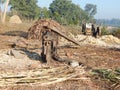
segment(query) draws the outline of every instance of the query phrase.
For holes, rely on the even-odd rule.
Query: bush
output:
[[[113,31],[112,35],[116,36],[116,37],[120,38],[120,28],[117,28],[117,29]]]
[[[101,35],[109,35],[110,33],[107,29],[107,27],[103,26],[101,29]]]

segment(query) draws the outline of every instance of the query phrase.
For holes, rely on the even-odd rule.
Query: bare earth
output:
[[[31,83],[15,84],[6,84],[7,80],[5,78],[3,84],[1,80],[0,83],[0,90],[120,90],[120,87],[119,87],[115,89],[110,89],[111,84],[105,81],[102,81],[91,76],[89,73],[91,69],[102,68],[113,69],[120,68],[120,49],[118,48],[108,48],[95,46],[89,45],[82,45],[79,47],[75,47],[71,48],[69,47],[65,47],[59,50],[64,56],[68,53],[70,54],[69,58],[71,58],[83,63],[84,66],[82,67],[88,67],[84,69],[84,74],[76,76],[77,79],[74,78],[65,80],[65,81],[49,84],[42,85],[38,83]],[[17,73],[19,74],[25,72],[32,72],[32,71],[36,72],[40,70],[40,68],[47,68],[46,64],[41,62],[41,60],[39,57],[38,59],[30,57],[27,53],[25,56],[26,57],[22,59],[18,59],[14,57],[7,54],[11,49],[15,49],[12,47],[13,43],[11,42],[14,42],[21,38],[22,37],[18,35],[16,36],[0,35],[0,74],[3,75],[3,74],[10,75],[7,73]],[[26,49],[27,51],[31,53],[31,55],[35,54],[37,58],[38,57],[40,56],[41,49],[39,48],[33,49]],[[58,66],[62,65],[60,64],[64,65],[63,63],[56,62]],[[56,65],[53,67],[57,67]]]

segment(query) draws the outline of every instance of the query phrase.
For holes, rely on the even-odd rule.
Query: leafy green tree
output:
[[[40,9],[40,18],[49,18],[50,14],[49,16],[49,10],[45,7],[41,8]]]
[[[70,8],[68,6],[71,4],[71,1],[68,1],[68,0],[55,0],[51,3],[49,8],[50,9],[50,15],[52,19],[54,19],[61,23],[62,20],[64,19],[64,20],[67,20],[65,18],[67,16],[66,14],[68,13],[68,9]],[[66,15],[66,16],[65,16]]]
[[[97,12],[97,6],[92,4],[86,4],[85,9],[85,11],[90,15],[88,16],[93,17]]]
[[[10,0],[11,10],[12,12],[16,12],[19,16],[24,17],[22,18],[34,19],[38,18],[40,14],[40,9],[37,4],[37,0]]]
[[[78,5],[75,5],[74,2],[73,4],[71,0],[54,0],[50,5],[49,9],[50,11],[50,16],[51,18],[56,20],[62,24],[80,24],[82,20],[80,19],[85,19],[87,17],[87,13],[85,13],[85,11],[81,9]],[[85,14],[85,18],[84,16]]]

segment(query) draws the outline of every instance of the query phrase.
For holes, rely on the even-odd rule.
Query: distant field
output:
[[[32,24],[30,23],[26,23],[18,24],[6,23],[4,24],[0,23],[0,33],[4,33],[8,31],[27,31],[28,29]]]
[[[9,33],[15,34],[15,31],[19,32],[23,31],[21,32],[27,32],[30,27],[31,27],[33,23],[28,23],[16,24],[6,23],[4,24],[0,23],[0,34],[8,33],[11,32]],[[69,34],[69,32],[73,33],[74,35],[82,33],[81,32],[81,26],[77,26],[71,25],[73,26],[63,26],[64,28],[63,32],[64,31],[67,33],[65,34]],[[17,32],[16,34],[18,34]],[[12,32],[13,32],[14,33],[12,33]]]

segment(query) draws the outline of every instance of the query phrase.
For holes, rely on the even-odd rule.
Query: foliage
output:
[[[101,29],[101,35],[106,35],[110,34],[106,27],[104,25]]]
[[[92,17],[93,16],[97,13],[97,9],[96,5],[90,4],[86,4],[85,9],[85,10],[89,15],[90,16]]]
[[[111,31],[107,30],[107,27],[103,26],[101,29],[101,35],[109,35],[110,34],[119,38],[120,38],[120,28],[115,28]]]
[[[83,19],[86,19],[87,21],[88,17],[88,16],[86,12],[83,11],[85,10],[83,10],[77,5],[74,4],[74,2],[73,4],[71,0],[54,0],[50,5],[49,10],[50,8],[50,17],[54,19],[55,20],[56,20],[62,24],[75,24],[76,25],[81,23]]]
[[[49,12],[49,10],[45,7],[41,8],[40,9],[40,18],[49,18],[50,17]]]
[[[99,24],[110,26],[120,27],[120,19],[98,19],[95,21]]]
[[[111,88],[115,88],[110,90],[116,90],[114,89],[120,87],[119,84],[120,86],[120,68],[114,70],[108,69],[96,69],[92,70],[93,75],[96,76],[100,77],[102,80],[106,80],[110,82],[112,82],[112,84]]]
[[[120,38],[120,28],[116,28],[118,29],[114,30],[112,34],[117,37]]]
[[[40,18],[51,18],[57,21],[62,24],[67,25],[81,25],[83,21],[87,22],[95,20],[92,18],[94,17],[89,16],[88,12],[87,12],[80,8],[80,6],[73,3],[72,4],[72,0],[53,0],[53,1],[50,5],[49,9],[45,8],[47,7],[40,8],[42,7],[38,7],[37,2],[39,0],[10,0],[10,3],[9,4],[11,8],[10,7],[11,13],[9,15],[17,14],[18,15],[23,19],[32,19],[32,20]],[[90,15],[94,15],[96,10],[96,5],[92,5],[94,6],[89,10],[93,10],[92,11]],[[1,0],[4,1],[6,0]]]
[[[16,13],[20,16],[24,18],[29,18],[33,19],[38,18],[40,13],[40,9],[37,5],[37,0],[10,0],[11,9],[13,13]]]

